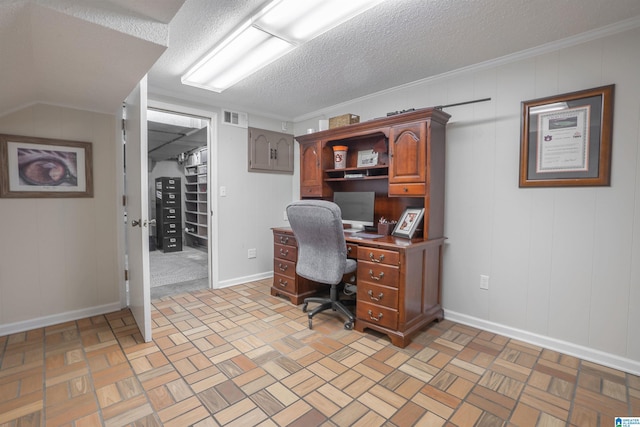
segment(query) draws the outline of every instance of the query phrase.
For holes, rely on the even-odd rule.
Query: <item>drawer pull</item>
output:
[[[288,285],[288,281],[284,281],[281,279],[279,279],[279,283],[282,287],[286,287]]]
[[[380,272],[378,276],[374,276],[373,272],[374,271],[370,269],[369,272],[370,278],[377,281],[381,280],[384,276],[384,272]]]
[[[372,311],[373,310],[368,310],[368,313],[371,320],[378,322],[382,319],[383,315],[383,313],[379,313],[378,316],[374,317]]]
[[[284,265],[280,263],[278,265],[280,271],[284,272],[288,269],[288,265]]]
[[[288,255],[289,251],[287,248],[287,250],[283,250],[282,247],[279,252],[281,253],[279,254],[286,257]]]
[[[287,244],[289,240],[289,237],[287,236],[281,236],[280,239],[281,244]]]
[[[347,252],[350,253],[351,253],[352,249],[349,245],[347,248]]]
[[[384,259],[384,254],[381,254],[378,259],[375,259],[374,256],[372,252],[370,252],[369,255],[370,260],[374,262],[379,263],[383,261]]]
[[[377,297],[374,296],[372,290],[369,290],[368,293],[369,296],[372,301],[376,301],[376,302],[381,300],[382,299],[384,294],[381,291]]]

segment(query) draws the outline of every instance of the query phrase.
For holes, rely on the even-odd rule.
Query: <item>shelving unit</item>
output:
[[[207,193],[207,164],[185,165],[185,234],[187,238],[187,244],[190,246],[207,246],[208,234]]]

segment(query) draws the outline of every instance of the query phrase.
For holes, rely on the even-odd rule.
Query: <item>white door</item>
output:
[[[129,306],[145,342],[152,340],[149,265],[149,226],[147,193],[148,195],[147,120],[147,80],[146,75],[125,101],[125,185],[127,221],[126,228],[126,238],[128,262],[129,294]]]

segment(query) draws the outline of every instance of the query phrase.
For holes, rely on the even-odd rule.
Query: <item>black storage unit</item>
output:
[[[174,177],[160,177],[155,180],[156,188],[156,228],[157,232],[156,241],[156,246],[166,252],[171,252],[182,251],[182,237],[181,190],[181,179]]]

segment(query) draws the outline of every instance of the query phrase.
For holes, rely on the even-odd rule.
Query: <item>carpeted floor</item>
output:
[[[195,281],[199,279],[205,279],[208,277],[207,266],[207,252],[187,246],[183,246],[183,251],[165,253],[161,250],[149,251],[150,273],[150,284],[151,288],[170,285],[178,283]]]

